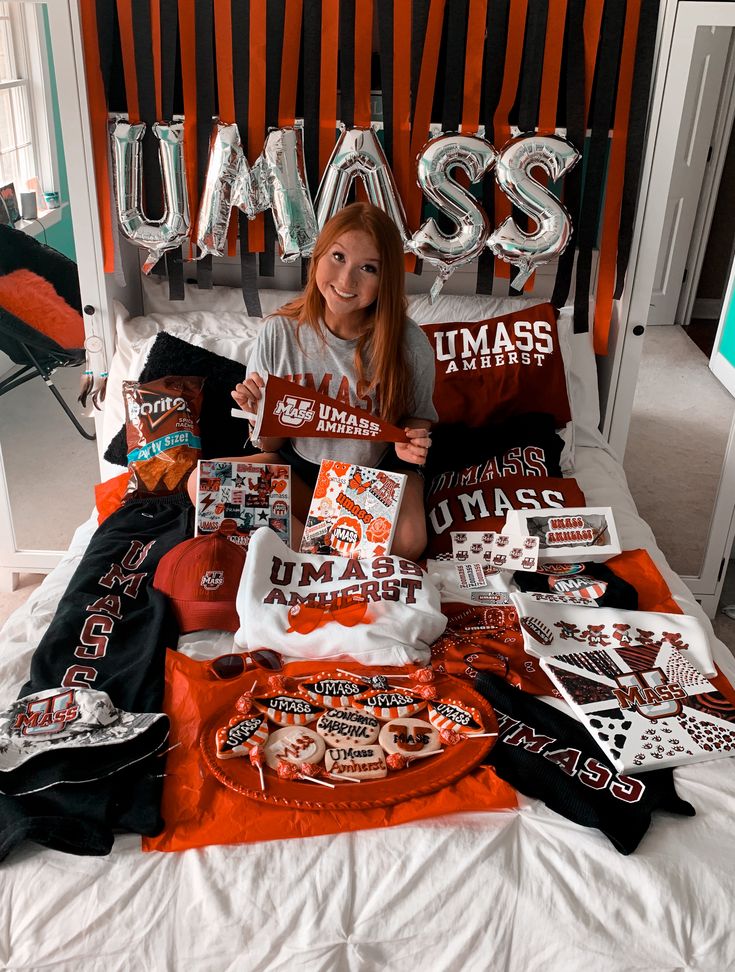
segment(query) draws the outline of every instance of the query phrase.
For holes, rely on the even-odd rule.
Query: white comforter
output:
[[[654,814],[652,827],[633,856],[621,857],[601,834],[572,824],[534,800],[517,812],[457,815],[389,829],[243,846],[215,847],[176,854],[142,854],[138,837],[120,836],[109,858],[78,858],[28,845],[13,853],[0,869],[4,919],[0,925],[0,963],[7,969],[202,969],[407,970],[614,970],[735,969],[732,905],[735,895],[735,760],[725,759],[675,770],[678,792],[698,809],[693,819]],[[93,521],[79,528],[68,556],[0,632],[0,702],[10,701],[27,674],[30,657],[93,530]],[[654,555],[682,608],[708,622],[680,581],[665,564],[649,530],[636,515],[621,468],[602,448],[577,449],[577,477],[591,505],[613,505],[624,548],[644,546]],[[717,663],[735,680],[735,664],[724,644],[713,643]],[[223,649],[190,635],[185,650],[198,655]]]

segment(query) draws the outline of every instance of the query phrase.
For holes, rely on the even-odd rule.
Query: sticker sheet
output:
[[[609,609],[566,608],[541,604],[525,596],[512,595],[519,612],[526,650],[540,658],[542,667],[619,771],[636,772],[694,762],[735,754],[735,707],[700,670],[694,660],[702,656],[702,645],[696,642],[706,636],[702,627],[693,617]]]
[[[226,533],[230,540],[247,548],[253,532],[263,526],[271,528],[285,543],[290,544],[291,534],[291,498],[290,467],[286,465],[201,460],[198,464],[198,479],[196,525],[196,535],[220,531]]]
[[[406,480],[406,475],[334,460],[324,460],[321,464],[305,525],[300,551],[304,553],[342,556],[363,559],[389,554]]]
[[[453,558],[460,563],[488,563],[497,570],[510,570],[536,571],[538,563],[539,539],[518,533],[499,533],[488,531],[470,531],[466,532],[452,531],[451,535],[453,552]]]

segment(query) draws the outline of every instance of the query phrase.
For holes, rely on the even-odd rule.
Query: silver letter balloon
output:
[[[122,232],[131,242],[148,252],[142,271],[149,274],[164,252],[178,248],[187,238],[190,224],[188,193],[186,189],[183,153],[183,124],[153,124],[153,132],[158,141],[159,158],[164,196],[164,212],[162,218],[156,221],[147,220],[141,208],[142,170],[141,166],[142,142],[146,124],[132,124],[119,120],[112,123],[111,135],[114,191],[119,223]]]
[[[580,158],[580,153],[569,141],[561,137],[527,134],[511,139],[502,149],[496,163],[495,173],[498,184],[514,205],[538,224],[536,230],[530,233],[522,232],[511,216],[497,227],[488,239],[487,245],[497,256],[521,269],[521,275],[515,278],[515,286],[520,287],[539,264],[548,262],[561,254],[569,242],[572,230],[569,212],[549,191],[531,176],[530,171],[536,166],[543,168],[554,182],[571,170]]]

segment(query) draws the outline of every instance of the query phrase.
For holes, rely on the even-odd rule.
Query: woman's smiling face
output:
[[[374,304],[378,296],[380,273],[380,263],[377,246],[369,234],[360,230],[349,230],[337,238],[318,262],[315,274],[316,285],[325,302],[325,322],[330,329],[360,329],[365,319],[367,310]]]

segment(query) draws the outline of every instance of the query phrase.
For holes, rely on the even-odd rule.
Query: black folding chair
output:
[[[0,348],[16,366],[0,377],[0,396],[36,377],[41,377],[79,433],[86,439],[94,441],[95,435],[86,431],[52,381],[52,375],[59,367],[78,367],[86,361],[85,348],[66,348],[0,306]],[[0,225],[0,276],[18,269],[27,269],[43,277],[51,283],[62,300],[81,313],[81,301],[76,264],[59,252],[6,225]]]

